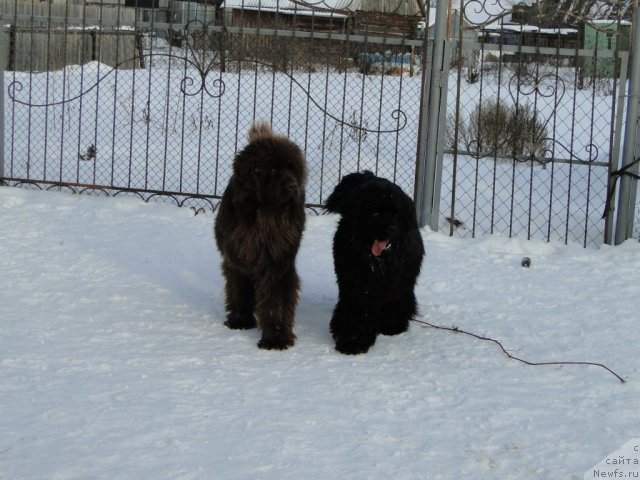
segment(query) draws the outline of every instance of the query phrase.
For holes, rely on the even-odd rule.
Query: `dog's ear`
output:
[[[256,158],[255,149],[251,143],[237,153],[233,163],[233,172],[235,177],[242,183],[247,183],[252,181],[254,177],[254,172],[257,168],[256,163]]]
[[[350,203],[348,198],[352,192],[376,176],[371,171],[364,171],[345,175],[327,199],[325,206],[326,210],[330,212],[343,214],[345,208]]]

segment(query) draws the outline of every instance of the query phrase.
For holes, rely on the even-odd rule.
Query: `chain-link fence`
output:
[[[268,120],[276,132],[291,137],[305,150],[310,170],[307,197],[310,207],[319,207],[342,175],[358,169],[369,169],[402,185],[408,191],[413,191],[417,129],[422,84],[420,70],[423,41],[415,38],[419,16],[388,15],[397,22],[375,24],[375,16],[363,17],[358,31],[351,26],[353,11],[326,12],[313,9],[272,11],[244,6],[224,10],[203,4],[181,4],[180,9],[159,23],[160,9],[140,10],[134,22],[124,20],[126,7],[118,7],[109,21],[101,21],[107,8],[89,11],[78,6],[74,18],[55,17],[53,10],[41,7],[37,18],[24,13],[5,16],[13,25],[3,34],[8,67],[5,77],[7,95],[4,175],[10,182],[87,191],[98,191],[167,199],[197,207],[214,208],[229,179],[234,154],[246,143],[247,130],[254,120]],[[196,5],[196,10],[185,10],[185,5]]]
[[[317,212],[341,176],[364,168],[395,181],[421,204],[421,165],[425,165],[426,137],[435,146],[431,181],[435,184],[429,224],[461,237],[491,233],[595,245],[612,240],[615,185],[610,174],[619,168],[624,116],[630,25],[619,8],[609,20],[597,22],[585,16],[564,27],[550,18],[554,15],[522,5],[491,12],[496,3],[455,1],[452,9],[423,7],[423,2],[372,2],[234,1],[197,3],[157,0],[124,2],[111,6],[5,1],[0,65],[4,68],[4,161],[0,163],[0,178],[4,184],[134,196],[202,208],[215,208],[230,176],[234,154],[245,145],[248,128],[254,120],[269,120],[276,132],[291,137],[306,153],[310,171],[307,195],[310,210]],[[433,21],[443,17],[447,32],[442,72],[433,69]],[[425,118],[433,109],[440,119],[433,125]],[[432,101],[438,88],[445,92],[440,104]]]
[[[553,12],[537,10],[531,11],[523,5],[527,24],[515,22],[515,9],[510,18],[482,24],[475,23],[468,11],[460,17],[461,30],[475,28],[479,42],[465,42],[462,34],[457,37],[462,46],[452,60],[442,154],[443,172],[440,226],[459,236],[474,236],[488,233],[596,245],[612,239],[613,205],[608,200],[608,193],[613,187],[610,173],[616,169],[620,156],[620,135],[622,129],[629,43],[623,41],[629,25],[620,16],[596,23],[584,17],[571,28],[546,27]],[[608,37],[608,45],[589,41],[589,34]]]

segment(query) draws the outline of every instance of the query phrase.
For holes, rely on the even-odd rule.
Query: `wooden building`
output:
[[[381,36],[392,36],[406,38],[416,38],[418,22],[422,19],[419,3],[415,0],[326,0],[320,4],[312,2],[302,3],[286,0],[226,0],[223,5],[227,25],[248,27],[283,28],[317,32],[329,32]]]

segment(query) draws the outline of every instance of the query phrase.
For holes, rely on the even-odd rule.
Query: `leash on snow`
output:
[[[561,361],[539,362],[532,362],[515,356],[508,352],[501,342],[492,338],[480,335],[463,330],[455,326],[451,327],[437,325],[421,320],[413,319],[413,321],[427,327],[459,333],[473,337],[477,339],[490,342],[496,344],[508,358],[512,359],[527,365],[532,366],[557,365],[580,365],[595,366],[604,369],[617,378],[621,383],[625,383],[624,379],[610,368],[603,364],[599,363],[576,361]]]

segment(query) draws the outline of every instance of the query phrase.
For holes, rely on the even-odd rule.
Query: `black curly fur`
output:
[[[424,247],[417,223],[414,202],[395,184],[366,171],[345,176],[326,201],[327,210],[341,215],[333,243],[333,257],[339,292],[339,298],[330,323],[330,329],[338,351],[347,354],[366,353],[374,343],[378,334],[395,335],[407,330],[410,322],[418,312],[414,289],[424,254]]]

